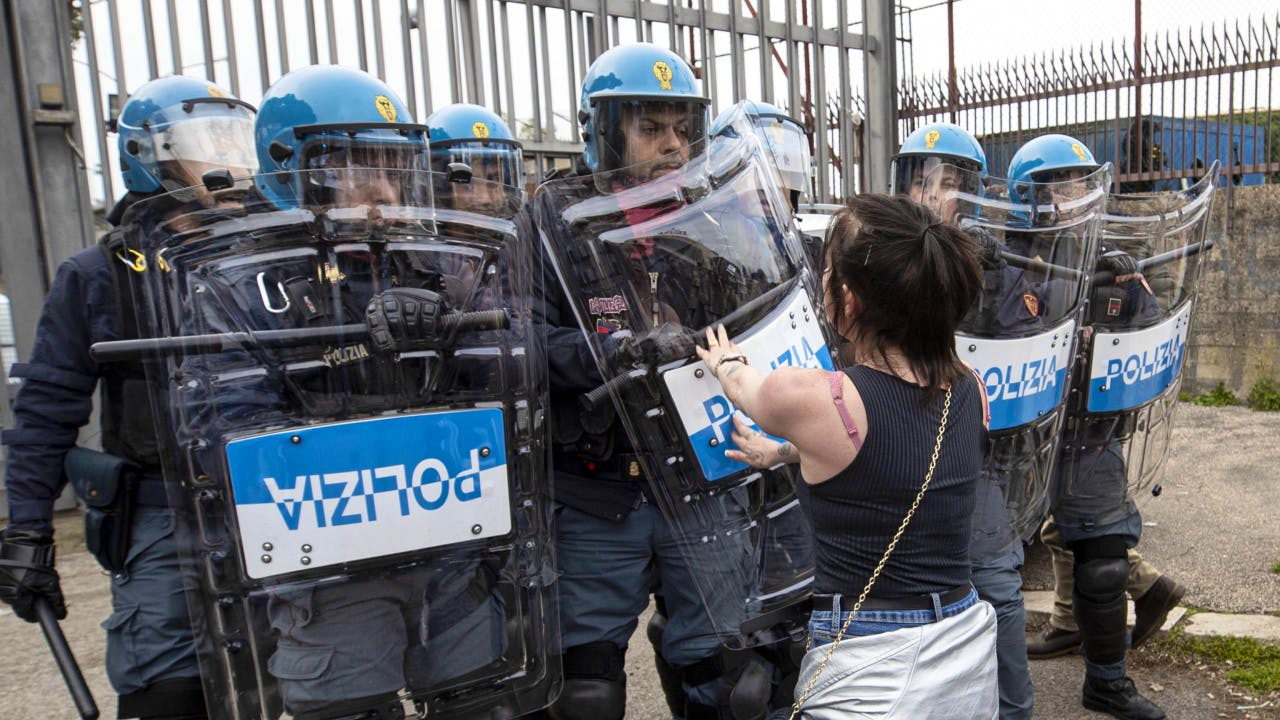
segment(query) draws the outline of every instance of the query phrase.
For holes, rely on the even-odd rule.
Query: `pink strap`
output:
[[[843,400],[843,383],[844,373],[839,371],[831,371],[830,376],[830,392],[834,403],[840,415],[846,430],[854,445],[856,450],[861,450],[862,442],[855,424],[846,407]]]
[[[985,383],[976,369],[970,366],[970,369],[978,383],[983,405],[983,410],[984,426],[989,427],[991,419],[991,415],[988,395],[986,389]]]

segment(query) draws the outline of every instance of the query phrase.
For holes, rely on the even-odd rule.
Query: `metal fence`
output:
[[[1066,50],[960,72],[953,85],[943,73],[902,84],[899,126],[904,134],[922,123],[948,119],[972,130],[981,138],[992,174],[1002,175],[1013,153],[1024,141],[1046,132],[1061,132],[1075,136],[1089,146],[1097,159],[1115,164],[1117,190],[1135,192],[1179,187],[1199,176],[1216,160],[1222,161],[1224,185],[1259,184],[1280,180],[1280,115],[1273,108],[1280,84],[1280,16],[1144,36],[1132,46],[1096,46]]]
[[[502,114],[524,142],[533,179],[552,167],[566,167],[580,150],[577,128],[578,84],[591,60],[604,49],[626,41],[645,40],[669,47],[690,61],[701,78],[715,112],[742,98],[770,101],[805,121],[811,131],[816,167],[817,198],[823,201],[855,192],[859,114],[853,108],[850,72],[864,36],[852,31],[846,2],[828,3],[817,0],[277,0],[164,0],[82,0],[78,7],[83,34],[73,49],[94,198],[108,202],[120,192],[114,142],[103,126],[134,88],[154,77],[173,72],[207,78],[255,104],[270,83],[292,68],[321,62],[349,65],[371,71],[400,92],[420,121],[434,109],[453,102],[473,102]]]

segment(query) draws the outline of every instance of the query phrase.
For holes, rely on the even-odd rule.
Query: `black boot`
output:
[[[1170,611],[1176,607],[1186,593],[1186,588],[1163,574],[1148,591],[1134,601],[1135,617],[1130,646],[1135,649],[1153,636],[1164,624]]]
[[[1107,713],[1122,720],[1163,720],[1166,716],[1163,710],[1146,698],[1139,694],[1132,680],[1127,677],[1115,680],[1105,680],[1086,675],[1081,702],[1086,709]]]
[[[1035,660],[1053,658],[1068,654],[1077,651],[1081,644],[1081,637],[1079,631],[1070,631],[1051,627],[1042,634],[1027,642],[1027,655],[1029,659]]]

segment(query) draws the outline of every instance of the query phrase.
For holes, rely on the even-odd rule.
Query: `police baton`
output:
[[[72,651],[60,627],[54,611],[47,598],[39,597],[34,600],[34,606],[40,626],[81,718],[88,720],[96,720],[99,716],[99,711]]]
[[[238,349],[256,349],[294,347],[315,343],[339,341],[358,341],[368,338],[368,327],[361,322],[334,326],[255,331],[243,331],[182,336],[99,342],[91,345],[90,356],[98,362],[135,360],[154,355],[195,354],[215,353]],[[461,332],[509,328],[509,316],[504,309],[484,311],[449,313],[442,318],[443,328],[449,332]]]
[[[1152,268],[1156,268],[1173,261],[1194,255],[1210,249],[1214,246],[1214,240],[1208,237],[1204,241],[1191,245],[1184,246],[1137,261],[1140,274]],[[1100,271],[1092,274],[1092,280],[1095,285],[1107,285],[1114,284],[1115,280],[1114,274],[1108,271]]]

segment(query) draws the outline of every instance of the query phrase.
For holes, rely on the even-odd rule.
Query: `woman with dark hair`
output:
[[[827,317],[846,342],[843,360],[854,363],[842,372],[782,367],[764,376],[751,367],[722,327],[707,330],[707,349],[697,349],[702,360],[722,384],[728,398],[767,433],[786,440],[777,444],[735,417],[737,450],[728,456],[760,467],[799,461],[802,480],[796,492],[815,533],[816,569],[809,650],[804,659],[792,714],[815,720],[851,717],[995,718],[997,709],[994,611],[977,597],[970,584],[969,534],[985,443],[985,390],[955,352],[954,329],[979,295],[982,284],[978,243],[907,198],[862,194],[836,215],[824,251],[823,292]]]

